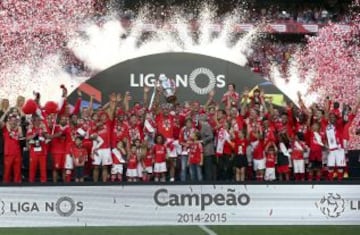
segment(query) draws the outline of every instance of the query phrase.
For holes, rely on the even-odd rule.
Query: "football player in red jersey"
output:
[[[57,182],[58,178],[58,172],[61,172],[61,175],[63,179],[64,182],[65,180],[65,173],[64,169],[65,165],[65,161],[66,151],[67,145],[71,138],[70,134],[70,130],[68,124],[68,119],[66,116],[62,115],[59,120],[59,124],[54,126],[53,129],[52,140],[50,146],[50,152],[52,157],[53,169],[53,182]]]
[[[22,160],[20,144],[19,140],[23,137],[23,133],[20,126],[19,117],[15,114],[10,114],[7,111],[2,117],[0,121],[0,126],[3,130],[4,144],[4,169],[3,182],[6,183],[12,182],[17,183],[21,183],[21,170]],[[3,122],[6,116],[8,116],[8,121],[5,123]]]
[[[29,126],[27,131],[26,138],[29,144],[30,148],[30,155],[29,178],[29,182],[35,182],[35,177],[38,167],[40,167],[40,182],[44,184],[47,180],[47,152],[46,139],[49,139],[50,137],[48,129],[39,116],[33,114],[32,120]]]
[[[108,178],[108,169],[112,164],[111,150],[110,148],[111,122],[108,117],[108,113],[100,112],[100,118],[96,131],[92,136],[97,142],[93,151],[92,157],[94,169],[93,172],[93,178],[94,182],[97,182],[99,177],[99,171],[100,165],[102,170],[102,182],[106,182]]]

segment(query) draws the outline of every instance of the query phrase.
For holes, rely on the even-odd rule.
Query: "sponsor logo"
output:
[[[176,87],[183,87],[185,88],[190,87],[192,91],[200,95],[205,95],[215,88],[225,88],[226,84],[226,78],[224,74],[219,74],[215,75],[214,72],[209,69],[204,67],[199,67],[201,68],[196,68],[188,74],[176,74],[174,78],[171,78],[174,80]],[[143,86],[153,87],[157,84],[158,78],[161,74],[149,73],[148,74],[140,73],[139,74],[131,73],[130,76],[130,87],[145,87]],[[199,85],[200,82],[204,86]]]
[[[247,206],[250,202],[250,195],[243,193],[236,193],[234,189],[227,189],[226,193],[209,194],[209,193],[202,194],[192,193],[186,194],[171,193],[165,188],[161,188],[155,192],[153,197],[154,201],[158,206],[165,207],[167,206],[172,207],[182,207],[180,206],[189,207],[200,207],[202,211],[206,209],[206,207],[214,205],[219,206]]]
[[[319,208],[323,215],[333,218],[339,217],[345,210],[345,200],[338,194],[329,193],[328,195],[323,197],[319,202]]]
[[[347,200],[343,198],[340,194],[336,193],[328,193],[328,194],[324,196],[320,199],[316,205],[320,210],[322,214],[329,218],[337,218],[341,216],[345,211],[360,211],[360,200]]]
[[[63,217],[68,217],[72,215],[76,212],[82,212],[84,209],[84,203],[81,201],[75,201],[72,197],[65,196],[53,201],[6,201],[0,200],[0,215],[9,214],[19,215],[20,214],[46,213],[55,213]]]

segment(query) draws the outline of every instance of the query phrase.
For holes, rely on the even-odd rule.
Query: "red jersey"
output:
[[[279,117],[277,117],[273,119],[272,124],[275,128],[277,130],[281,129],[283,125],[282,122],[281,118]]]
[[[346,122],[343,128],[343,139],[349,141],[350,139],[350,133],[349,131],[353,121],[355,119],[355,115],[353,114],[349,114],[348,118],[348,122]]]
[[[128,141],[129,137],[129,128],[127,124],[123,122],[124,123],[121,123],[117,122],[114,127],[112,131],[111,146],[112,148],[116,148],[116,146],[119,141],[123,141],[127,139]]]
[[[196,129],[192,127],[191,128],[187,128],[185,125],[180,131],[179,139],[179,143],[181,144],[185,144],[188,140],[190,140],[192,135],[196,132]]]
[[[7,126],[3,127],[4,146],[4,154],[7,155],[14,155],[16,156],[21,155],[21,150],[20,146],[19,137],[21,137],[21,132],[20,132],[18,127],[14,130],[8,130]]]
[[[155,120],[157,125],[157,132],[163,136],[165,138],[174,138],[174,135],[173,130],[175,125],[173,116],[170,115],[166,116],[159,114],[156,118]]]
[[[254,147],[253,152],[253,159],[260,160],[264,158],[264,145],[263,141],[261,141],[259,140],[257,145]]]
[[[122,150],[115,148],[113,148],[111,153],[112,155],[112,160],[113,164],[123,164],[125,162],[124,157],[125,154],[120,151]]]
[[[237,137],[236,137],[234,141],[235,143],[235,151],[236,155],[245,155],[246,153],[247,144],[247,140],[245,139],[241,139]]]
[[[132,154],[129,156],[127,168],[130,169],[137,169],[138,161],[136,154]]]
[[[163,145],[157,144],[156,143],[153,147],[152,151],[154,156],[155,163],[161,163],[166,161],[166,147]]]
[[[67,124],[66,126],[56,125],[54,129],[54,134],[62,133],[61,134],[61,136],[52,139],[51,143],[50,148],[51,153],[56,154],[61,154],[66,152],[66,148],[68,143],[71,141],[71,132],[69,127]]]
[[[244,129],[245,122],[242,116],[240,115],[239,114],[236,118],[232,118],[231,121],[231,126],[234,130],[235,131],[239,131]]]
[[[235,102],[236,106],[237,105],[240,98],[240,96],[237,92],[233,91],[234,92],[227,91],[223,96],[221,101],[222,101],[226,106],[228,102]]]
[[[323,143],[323,136],[320,135],[320,133],[312,131],[311,130],[309,135],[310,139],[310,150],[317,151],[322,151],[322,144],[320,143]]]
[[[190,164],[200,164],[201,160],[201,157],[203,152],[203,148],[201,143],[198,142],[196,143],[197,142],[190,144],[189,159]]]
[[[262,132],[262,128],[261,123],[260,121],[252,121],[249,119],[246,120],[249,136],[250,143],[251,142],[256,141],[257,139],[256,135],[257,131],[258,131]]]
[[[135,126],[130,126],[129,129],[129,135],[128,135],[130,139],[132,142],[136,140],[136,139],[140,139],[138,140],[143,141],[144,139],[144,134],[142,129],[140,125],[133,125]]]
[[[152,167],[153,161],[153,156],[150,154],[146,154],[145,158],[143,160],[144,166],[147,167]]]
[[[282,123],[278,125],[278,127],[277,132],[280,133],[285,133],[291,138],[293,137],[295,133],[294,132],[293,127],[290,122],[286,123]]]
[[[274,129],[272,126],[268,126],[270,127],[264,130],[264,144],[265,146],[269,144],[270,143],[276,143],[275,127]]]
[[[86,161],[88,156],[86,148],[82,147],[83,146],[79,147],[74,145],[70,148],[70,154],[73,158],[74,160],[75,166],[82,166],[85,162]]]
[[[233,149],[232,145],[228,142],[226,141],[224,144],[223,154],[226,155],[231,155],[233,151]]]
[[[291,158],[294,160],[300,160],[304,159],[304,155],[303,154],[305,150],[306,152],[306,146],[304,142],[302,141],[293,141],[291,145],[292,150],[291,154]]]
[[[268,168],[275,168],[276,160],[276,154],[272,153],[266,153],[266,160],[265,167]]]
[[[180,126],[184,126],[185,124],[185,122],[186,118],[190,116],[191,112],[191,110],[186,108],[183,108],[179,114],[179,122]]]
[[[106,124],[104,124],[104,125],[98,128],[97,133],[98,135],[103,141],[102,145],[98,148],[101,149],[110,148],[110,135],[111,137],[110,125]]]
[[[37,140],[34,140],[34,139],[29,142],[30,144],[30,152],[31,154],[42,155],[46,155],[47,153],[47,145],[45,142],[45,134],[48,133],[48,130],[45,125],[40,125],[39,127],[35,127],[31,125],[28,128],[27,133],[27,137],[31,136],[36,135],[38,136]]]

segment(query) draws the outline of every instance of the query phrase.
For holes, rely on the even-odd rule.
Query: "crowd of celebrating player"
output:
[[[196,101],[182,103],[161,103],[161,92],[157,92],[153,103],[149,101],[150,88],[145,87],[143,101],[130,103],[133,98],[128,91],[124,94],[110,94],[108,104],[94,110],[92,96],[88,107],[81,107],[81,92],[78,92],[79,98],[73,107],[67,101],[67,89],[61,85],[63,93],[60,103],[48,102],[43,106],[40,105],[40,94],[35,94],[35,98],[27,101],[22,97],[18,97],[16,106],[9,108],[9,100],[3,99],[0,113],[4,147],[3,176],[3,183],[23,182],[22,159],[25,152],[29,152],[29,175],[24,177],[30,182],[35,182],[39,170],[41,183],[48,182],[47,162],[52,161],[52,181],[83,182],[85,177],[92,175],[93,182],[104,181],[154,182],[177,181],[233,181],[256,180],[260,181],[289,180],[302,181],[343,179],[347,172],[347,154],[349,138],[349,130],[360,106],[360,97],[353,110],[347,104],[340,107],[339,103],[329,98],[324,99],[323,104],[315,104],[308,108],[304,104],[299,94],[299,108],[288,101],[286,107],[275,107],[262,90],[256,89],[252,91],[244,90],[240,95],[236,90],[234,84],[228,84],[228,90],[219,103],[214,99],[215,91],[209,92],[207,103],[202,105]]]

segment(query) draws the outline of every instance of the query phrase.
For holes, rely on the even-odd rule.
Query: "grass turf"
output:
[[[166,235],[206,235],[206,232],[201,229],[197,226],[155,226],[151,227],[91,227],[81,228],[77,227],[63,228],[0,228],[0,234],[7,235],[88,235],[100,235],[104,234],[119,235],[125,234],[127,235],[138,234],[145,235],[149,234]],[[246,235],[291,235],[308,235],[312,234],[321,235],[346,235],[359,234],[360,226],[206,226],[219,235],[239,235],[237,234]]]

